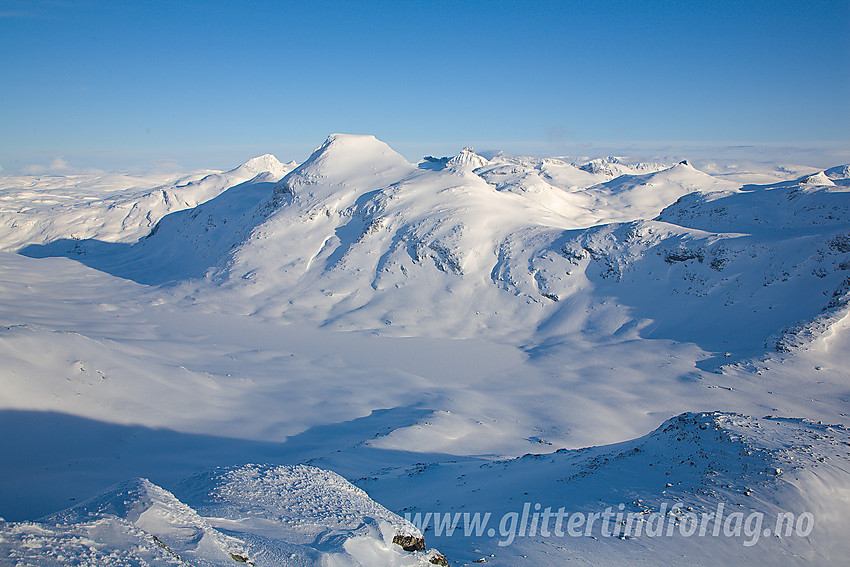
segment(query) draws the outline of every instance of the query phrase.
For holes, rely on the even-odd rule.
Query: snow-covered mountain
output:
[[[804,536],[762,537],[750,547],[737,537],[519,537],[501,546],[506,536],[426,537],[456,562],[557,565],[574,558],[594,564],[687,562],[830,563],[847,552],[840,534],[847,526],[847,370],[850,359],[850,166],[827,169],[773,166],[769,174],[679,163],[630,163],[626,158],[534,158],[463,150],[457,155],[411,163],[375,137],[333,134],[299,166],[265,155],[227,172],[204,172],[182,177],[4,178],[0,187],[0,213],[7,222],[0,238],[0,426],[0,449],[17,458],[0,462],[0,516],[0,551],[40,566],[88,560],[96,564],[317,564],[364,565],[417,564],[437,558],[436,552],[403,552],[394,537],[422,535],[397,515],[406,512],[490,512],[496,519],[538,503],[591,513],[606,507],[651,517],[665,505],[676,534],[689,513],[708,514],[719,505],[741,512],[815,518],[815,528]],[[151,479],[126,481],[87,501],[99,489],[135,476]],[[68,506],[68,510],[37,522],[25,521]]]
[[[694,342],[708,350],[750,355],[782,341],[783,332],[844,305],[850,224],[848,183],[837,170],[768,186],[743,186],[713,177],[684,162],[663,169],[642,163],[632,169],[610,161],[627,172],[612,179],[609,169],[577,168],[552,160],[484,159],[467,148],[439,168],[414,166],[374,137],[334,134],[303,163],[274,184],[283,167],[251,179],[198,206],[163,218],[149,236],[132,246],[106,246],[101,242],[60,241],[23,250],[28,256],[69,255],[102,270],[148,284],[204,277],[212,286],[203,286],[196,300],[228,305],[231,309],[289,321],[307,320],[343,329],[369,329],[397,335],[504,338],[538,345],[569,334],[642,328],[645,335]],[[751,332],[730,342],[725,331],[745,321]],[[588,177],[571,177],[570,168]]]
[[[173,212],[194,207],[218,195],[225,190],[250,180],[259,174],[266,173],[278,179],[295,167],[296,163],[282,164],[270,153],[252,159],[233,170],[222,172],[205,171],[176,177],[165,175],[131,176],[112,174],[98,174],[63,176],[15,176],[3,178],[0,184],[0,250],[16,250],[26,244],[43,244],[62,238],[78,240],[97,239],[102,241],[131,243],[148,234],[160,219]]]

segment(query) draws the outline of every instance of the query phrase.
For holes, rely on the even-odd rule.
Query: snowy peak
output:
[[[579,169],[592,174],[601,174],[615,177],[624,173],[623,168],[619,167],[620,161],[618,158],[611,156],[606,158],[599,158],[593,159],[579,166]]]
[[[850,441],[850,431],[839,425],[826,425],[805,420],[769,417],[759,418],[728,412],[687,412],[669,419],[653,432],[632,441],[591,449],[559,450],[552,461],[559,469],[540,473],[524,471],[532,464],[539,466],[542,456],[533,455],[510,461],[515,479],[524,473],[537,476],[537,484],[550,493],[556,489],[550,487],[564,482],[578,498],[602,501],[626,493],[640,497],[635,500],[651,507],[667,499],[679,499],[697,504],[708,494],[707,502],[716,507],[718,501],[735,503],[746,497],[750,504],[767,509],[781,501],[781,506],[805,509],[814,505],[837,511],[845,507],[836,501],[834,495],[819,488],[834,478],[847,479],[848,455],[845,448]],[[808,501],[797,500],[798,488],[804,488]]]
[[[439,486],[429,480],[437,476],[432,470],[413,481],[406,480],[422,471],[412,467],[399,475],[399,486],[424,510],[435,509],[444,502],[465,501],[465,509],[509,512],[553,500],[568,510],[625,511],[612,529],[589,526],[584,534],[595,538],[586,564],[619,565],[632,544],[637,550],[633,557],[652,557],[654,565],[678,565],[686,554],[689,564],[712,565],[717,558],[744,548],[741,539],[712,538],[710,548],[696,538],[689,540],[667,531],[666,537],[651,538],[645,530],[666,517],[674,527],[685,521],[687,514],[727,514],[758,511],[768,517],[787,512],[797,518],[808,511],[821,522],[802,549],[827,550],[836,537],[841,538],[849,516],[844,488],[848,480],[850,433],[846,428],[797,419],[756,417],[724,412],[687,412],[669,419],[652,432],[630,441],[537,454],[484,464],[474,463],[441,464],[446,482]],[[759,529],[758,536],[771,535],[760,540],[751,564],[770,565],[787,564],[789,539],[780,539]],[[575,543],[559,561],[551,558],[526,562],[533,565],[563,565],[585,552]],[[537,542],[551,550],[550,534],[542,532]],[[612,561],[599,561],[608,542]],[[620,528],[630,522],[641,525],[641,531]],[[511,565],[517,562],[498,558],[492,564]],[[484,563],[473,556],[462,564]],[[517,538],[511,545],[524,545]],[[694,541],[700,548],[687,548]]]
[[[740,188],[740,184],[716,178],[696,168],[686,160],[667,168],[640,176],[634,176],[650,187],[662,184],[677,185],[684,193],[697,191],[708,193],[723,190],[736,190]]]
[[[713,178],[708,174],[701,171],[696,168],[687,160],[683,160],[678,163],[670,167],[649,175],[664,175],[665,173],[671,173],[676,172],[683,173],[687,172],[692,174],[695,173],[706,178]]]
[[[320,193],[327,197],[341,185],[350,186],[361,186],[366,185],[372,188],[384,187],[414,170],[414,166],[384,143],[369,135],[331,134],[322,146],[316,149],[308,159],[280,181],[275,188],[275,194]]]
[[[281,162],[272,154],[265,154],[250,159],[241,165],[227,173],[243,176],[252,177],[265,172],[269,172],[275,175],[279,178],[283,176],[295,167],[295,161],[285,164]]]
[[[808,186],[835,186],[835,183],[827,176],[826,172],[822,171],[818,173],[807,177],[802,180],[801,184]]]
[[[451,158],[447,163],[447,167],[459,170],[470,171],[489,164],[490,162],[483,157],[475,153],[472,147],[466,147],[457,155]]]
[[[376,169],[405,166],[412,167],[402,156],[393,150],[385,143],[370,135],[356,135],[335,133],[329,136],[326,140],[302,165],[297,168],[296,172],[314,171],[328,168],[338,175],[342,175],[346,171],[361,167]]]
[[[711,193],[719,191],[734,191],[740,188],[739,184],[715,178],[695,168],[685,161],[662,170],[644,174],[625,174],[590,188],[587,193],[597,199],[594,208],[612,210],[611,220],[624,221],[653,218],[664,209],[689,193]]]
[[[599,158],[593,159],[584,163],[578,163],[577,167],[581,170],[590,174],[600,176],[611,179],[624,175],[633,175],[649,173],[665,169],[668,166],[657,163],[645,163],[645,162],[630,164],[625,163],[619,158],[614,156],[610,156],[605,158]]]

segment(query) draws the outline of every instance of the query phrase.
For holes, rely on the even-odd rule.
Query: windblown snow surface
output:
[[[264,155],[230,171],[171,175],[8,176],[0,179],[0,444],[0,565],[502,565],[835,564],[850,554],[850,423],[850,167],[823,170],[786,164],[636,163],[624,158],[533,158],[462,150],[458,155],[411,163],[374,137],[334,134],[301,165]]]

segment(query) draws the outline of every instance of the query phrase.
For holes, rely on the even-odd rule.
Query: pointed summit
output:
[[[265,154],[250,159],[241,165],[229,172],[235,174],[248,177],[252,177],[265,172],[269,172],[279,177],[283,176],[293,168],[292,164],[285,164],[281,162],[272,154]]]
[[[835,186],[835,184],[827,175],[824,171],[818,173],[807,177],[800,183],[809,186]]]
[[[329,136],[322,146],[316,149],[307,160],[291,172],[275,186],[275,193],[302,193],[306,187],[308,192],[315,193],[319,186],[326,188],[318,192],[326,193],[341,185],[352,186],[367,186],[375,188],[388,185],[415,169],[413,165],[383,142],[370,135],[353,135],[336,133]]]
[[[411,166],[402,156],[393,150],[385,143],[370,135],[358,135],[333,133],[326,140],[298,169],[314,169],[330,165],[339,170],[366,166],[380,168],[402,166]]]
[[[488,160],[475,153],[472,147],[466,147],[457,155],[450,159],[447,163],[447,167],[457,169],[470,171],[486,165],[490,163]]]

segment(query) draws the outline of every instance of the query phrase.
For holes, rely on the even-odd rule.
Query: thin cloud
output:
[[[29,164],[20,168],[20,173],[27,175],[39,175],[47,173],[47,166],[40,164]]]
[[[70,166],[63,156],[56,156],[51,160],[49,164],[30,164],[22,166],[17,172],[23,175],[59,175],[102,174],[103,170],[92,168],[75,168]]]
[[[49,169],[54,170],[64,170],[68,169],[68,163],[60,155],[52,160],[50,164]]]

